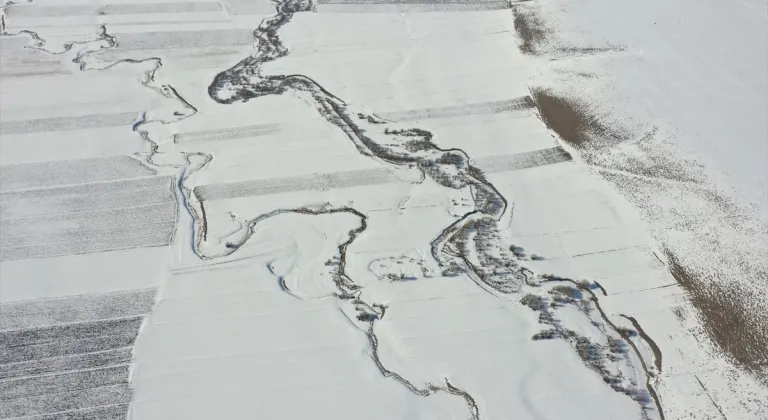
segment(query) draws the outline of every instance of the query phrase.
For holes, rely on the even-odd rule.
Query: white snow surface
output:
[[[497,224],[505,258],[517,247],[516,264],[528,268],[532,278],[512,293],[500,293],[471,270],[448,274],[430,249],[447,227],[475,208],[477,187],[448,188],[414,168],[363,155],[345,132],[320,114],[310,95],[288,92],[231,104],[216,103],[207,91],[214,78],[253,53],[252,31],[276,12],[269,3],[249,1],[39,0],[5,6],[2,43],[0,164],[5,172],[32,179],[27,187],[3,187],[3,258],[0,262],[0,304],[157,288],[157,302],[138,332],[130,363],[129,394],[118,402],[100,403],[126,408],[111,417],[135,420],[200,419],[603,419],[764,418],[768,391],[750,376],[739,372],[702,342],[672,310],[689,304],[657,253],[658,236],[624,195],[580,159],[555,158],[565,153],[532,108],[499,104],[528,95],[531,84],[558,83],[558,65],[520,53],[510,9],[393,13],[372,7],[344,14],[345,3],[296,14],[277,33],[290,54],[262,65],[263,75],[306,75],[362,116],[391,116],[395,129],[428,129],[439,149],[462,149],[508,204]],[[744,190],[759,188],[759,157],[766,135],[752,119],[734,109],[718,113],[697,96],[696,113],[667,123],[705,139],[715,157],[723,154],[714,138],[721,135],[742,143],[721,164],[730,177],[741,167]],[[756,67],[732,69],[705,97],[738,102],[738,109],[766,107],[765,83]],[[36,395],[59,392],[38,384],[0,379],[8,408],[0,409],[0,418],[32,416],[57,405]],[[73,169],[47,184],[32,175],[47,161]],[[72,397],[72,404],[55,411],[73,415],[95,409],[97,403]],[[608,41],[651,48],[663,39],[617,38],[606,32]],[[573,338],[531,339],[548,328],[573,331]],[[634,328],[622,315],[634,318],[653,341],[621,335]],[[526,295],[542,297],[546,310],[534,310],[519,301]],[[128,155],[142,166],[91,163]],[[666,55],[656,70],[687,60]],[[484,250],[475,246],[466,261],[482,261]],[[634,86],[662,103],[661,92]],[[748,50],[729,49],[728,54],[742,59]],[[678,115],[669,103],[658,115]],[[748,22],[753,18],[731,8],[725,9]],[[593,345],[580,353],[577,337]],[[46,41],[36,48],[29,32]],[[545,312],[555,318],[550,324],[540,322]],[[460,247],[447,243],[444,257]],[[587,366],[602,359],[602,371]],[[581,290],[565,278],[584,282]],[[709,72],[728,72],[713,64]]]

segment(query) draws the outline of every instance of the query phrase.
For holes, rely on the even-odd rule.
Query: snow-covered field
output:
[[[755,372],[733,364],[710,337],[695,287],[685,284],[688,272],[731,266],[712,263],[709,255],[730,254],[730,263],[746,262],[758,278],[764,236],[741,232],[755,250],[721,225],[710,240],[731,241],[699,253],[680,253],[704,228],[695,226],[679,236],[668,233],[680,209],[665,207],[678,190],[616,181],[617,177],[660,179],[642,163],[659,149],[629,142],[620,151],[575,143],[563,134],[546,104],[556,93],[590,102],[609,85],[581,83],[577,74],[610,73],[633,48],[599,45],[597,55],[574,34],[574,47],[551,47],[559,41],[544,33],[528,43],[519,15],[557,16],[554,3],[516,5],[499,1],[455,2],[288,0],[273,4],[264,1],[37,0],[5,3],[0,42],[0,306],[0,418],[38,419],[570,419],[764,419],[768,392]],[[648,127],[647,114],[637,112],[638,121],[607,113],[617,132]],[[670,136],[675,120],[650,124]],[[700,188],[727,189],[713,175]],[[664,224],[649,222],[649,208],[662,212]]]

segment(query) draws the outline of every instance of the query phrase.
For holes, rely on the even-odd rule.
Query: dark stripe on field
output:
[[[130,368],[128,364],[103,368],[77,371],[58,374],[0,380],[0,403],[10,399],[77,390],[80,389],[127,383]]]
[[[320,13],[415,13],[438,12],[464,12],[498,10],[505,10],[511,8],[511,4],[506,1],[496,1],[473,4],[463,3],[435,4],[431,3],[427,4],[388,4],[384,3],[356,4],[347,3],[341,4],[332,3],[328,4],[320,4],[315,7],[314,11]]]
[[[30,361],[0,365],[0,379],[7,379],[19,377],[41,375],[67,371],[71,371],[100,368],[117,365],[130,364],[133,350],[129,347],[118,349],[92,353],[32,360]]]
[[[24,420],[124,420],[128,418],[129,404],[125,403],[123,404],[118,404],[74,410],[66,411],[50,414],[28,417],[24,417]]]
[[[61,161],[20,164],[0,166],[0,191],[48,187],[53,186],[117,180],[131,178],[143,177],[155,175],[156,171],[144,165],[139,161],[128,156],[113,156],[109,157]]]
[[[3,303],[0,312],[0,330],[10,330],[45,327],[66,324],[129,317],[148,314],[154,305],[156,293],[155,289],[146,289],[129,291],[83,295],[42,300]]]
[[[499,101],[494,101],[451,106],[447,107],[439,107],[416,109],[402,111],[379,113],[376,114],[383,118],[394,121],[411,121],[429,119],[448,118],[475,115],[493,114],[530,109],[534,108],[534,104],[529,96],[522,97]]]
[[[195,187],[194,191],[198,198],[202,201],[228,199],[311,190],[318,191],[397,182],[397,178],[385,168],[342,172],[328,174],[311,174],[300,176],[249,181],[221,184],[212,184]],[[563,162],[571,160],[571,155],[559,147],[554,148],[522,153],[473,159],[473,165],[489,173],[518,170]]]
[[[6,12],[10,18],[20,17],[27,18],[62,17],[84,15],[113,15],[136,14],[177,13],[211,12],[222,11],[221,5],[217,2],[158,2],[154,3],[134,3],[122,4],[53,6],[49,5],[21,5],[9,8]]]
[[[134,124],[140,114],[139,112],[123,112],[125,113],[102,114],[98,114],[68,117],[59,117],[14,121],[8,121],[0,122],[0,135],[6,135],[21,134],[43,132],[50,132],[81,129],[86,129],[107,127],[130,126]]]
[[[0,419],[57,413],[66,411],[119,404],[126,404],[130,403],[132,393],[126,381],[125,383],[55,393],[21,397],[5,400],[0,405]]]
[[[118,44],[117,49],[133,50],[140,49],[162,49],[195,48],[229,47],[236,46],[247,46],[253,43],[252,31],[245,29],[224,29],[220,30],[182,31],[126,33],[115,34]]]
[[[226,128],[182,133],[176,134],[175,141],[180,142],[205,141],[209,141],[230,140],[253,137],[275,133],[281,131],[281,124],[274,123],[268,124],[239,127]]]
[[[156,290],[143,290],[75,296],[44,300],[3,303],[0,313],[0,419],[15,418],[46,420],[96,420],[125,419],[132,393],[128,385],[131,366],[132,347],[146,315],[153,307]]]

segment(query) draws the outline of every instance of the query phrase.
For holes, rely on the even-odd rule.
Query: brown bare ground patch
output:
[[[523,53],[534,55],[540,52],[543,46],[548,40],[550,31],[546,27],[543,20],[538,13],[526,8],[520,6],[512,7],[514,18],[514,27],[520,39],[520,49]]]
[[[683,182],[701,183],[703,179],[701,174],[702,166],[695,161],[670,152],[669,148],[664,146],[663,139],[656,139],[659,129],[655,126],[638,139],[632,126],[628,121],[616,119],[611,112],[598,114],[595,107],[580,98],[559,94],[548,88],[537,87],[531,89],[531,96],[544,123],[560,137],[563,141],[580,150],[582,158],[587,164],[651,178],[665,179]]]
[[[678,259],[669,251],[665,252],[671,274],[688,293],[690,301],[699,314],[704,326],[706,333],[723,352],[736,363],[757,376],[764,383],[768,382],[768,330],[754,314],[747,304],[748,298],[736,288],[729,288],[717,282],[708,282],[696,276],[679,263]]]
[[[557,95],[552,90],[544,88],[531,88],[531,94],[541,117],[545,124],[559,136],[565,142],[575,147],[580,148],[593,138],[611,139],[617,137],[615,133],[600,122],[598,118],[586,103],[576,98]]]

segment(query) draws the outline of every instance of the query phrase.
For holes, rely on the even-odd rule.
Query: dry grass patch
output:
[[[620,138],[618,134],[601,123],[590,107],[584,102],[576,98],[557,95],[551,89],[543,88],[531,88],[531,94],[543,122],[564,141],[572,146],[580,148],[593,139],[608,140]]]
[[[768,382],[768,330],[754,314],[748,304],[749,298],[735,288],[729,288],[717,282],[708,282],[696,276],[679,263],[678,259],[670,252],[666,251],[670,272],[677,281],[688,293],[690,301],[699,314],[707,334],[724,353],[740,366],[757,375],[762,382]]]
[[[514,16],[514,27],[520,39],[519,49],[524,53],[534,55],[540,52],[548,41],[550,32],[546,27],[543,20],[538,13],[523,7],[518,6],[512,8]]]

